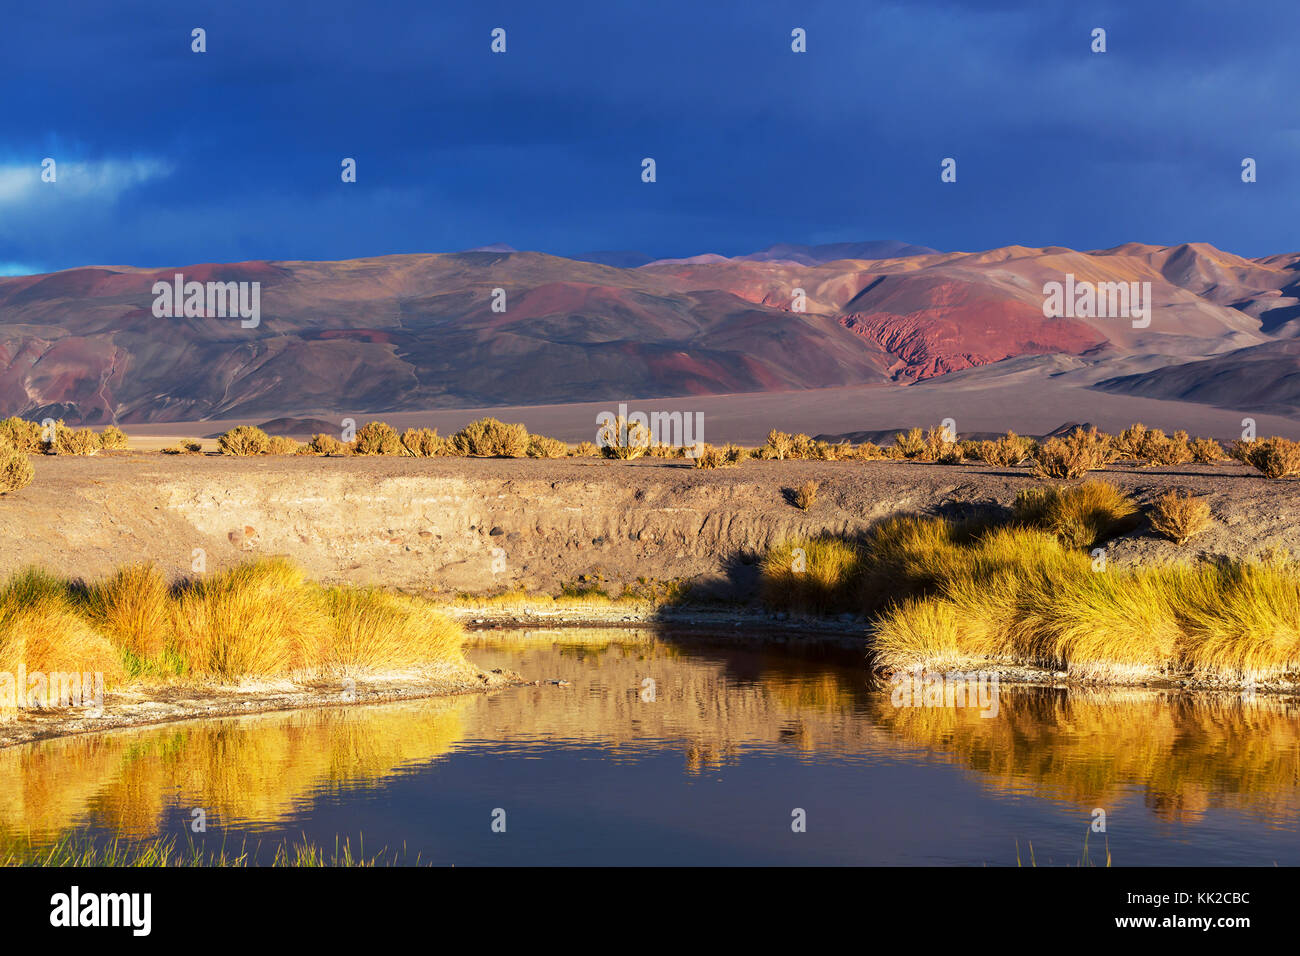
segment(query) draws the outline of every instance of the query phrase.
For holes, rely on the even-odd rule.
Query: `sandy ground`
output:
[[[322,679],[299,682],[289,680],[245,682],[238,686],[138,685],[106,693],[101,708],[26,709],[0,716],[0,748],[46,739],[178,721],[327,706],[341,706],[484,692],[527,682],[518,675],[506,672],[483,673],[473,669],[441,672],[421,671],[369,675],[351,680]]]

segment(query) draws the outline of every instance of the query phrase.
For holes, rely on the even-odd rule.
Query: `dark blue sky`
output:
[[[95,264],[169,265],[260,258],[332,259],[389,253],[456,250],[498,241],[559,254],[633,248],[656,256],[747,252],[775,243],[897,238],[948,250],[1019,244],[1097,248],[1127,242],[1205,241],[1250,256],[1300,250],[1300,116],[1295,87],[1300,8],[1293,0],[1233,3],[1048,0],[1017,2],[674,0],[631,2],[314,1],[310,3],[52,0],[6,6],[0,43],[0,273]],[[48,155],[59,162],[57,184],[40,183],[40,161]],[[1259,182],[1242,184],[1239,165],[1246,155],[1258,160]],[[658,163],[658,183],[642,184],[639,163],[648,155]],[[958,159],[958,183],[940,183],[940,160]],[[208,53],[190,53],[190,29],[207,29]],[[358,159],[358,183],[340,182],[340,160]],[[508,53],[490,53],[490,30],[507,29]],[[1108,53],[1089,52],[1092,28],[1106,28]],[[807,29],[808,53],[789,50],[793,27]]]

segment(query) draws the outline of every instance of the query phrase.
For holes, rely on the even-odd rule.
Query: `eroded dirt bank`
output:
[[[211,572],[259,555],[286,554],[320,581],[381,584],[413,591],[489,593],[515,587],[551,593],[586,574],[613,593],[642,577],[654,581],[691,580],[720,597],[752,597],[756,574],[753,557],[771,544],[794,534],[858,532],[891,513],[959,510],[1009,504],[1020,489],[1037,483],[1024,469],[883,462],[745,462],[741,467],[707,472],[664,459],[623,463],[589,459],[546,460],[174,457],[145,452],[83,458],[34,458],[35,481],[0,500],[0,574],[34,563],[70,576],[95,577],[124,562],[153,560],[168,574],[187,574],[198,556]],[[1274,546],[1300,553],[1300,480],[1269,481],[1240,466],[1184,466],[1168,469],[1119,469],[1093,474],[1129,489],[1143,503],[1172,486],[1207,495],[1217,521],[1212,529],[1180,549],[1144,528],[1111,544],[1110,559],[1123,563],[1209,555],[1249,555]],[[817,503],[806,513],[789,504],[786,491],[811,478],[821,483]]]

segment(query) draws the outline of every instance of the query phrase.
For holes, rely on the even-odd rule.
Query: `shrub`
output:
[[[1036,449],[1034,471],[1035,476],[1042,478],[1061,479],[1071,479],[1079,477],[1088,471],[1104,468],[1112,454],[1105,437],[1094,428],[1076,430],[1064,438],[1050,438]]]
[[[1173,436],[1166,437],[1160,429],[1154,429],[1146,433],[1139,447],[1138,457],[1145,466],[1169,466],[1183,464],[1191,461],[1193,456],[1189,443],[1187,433],[1183,431],[1176,431]]]
[[[978,460],[997,467],[1014,467],[1035,453],[1034,440],[1010,432],[996,440],[979,442],[976,456]]]
[[[1189,443],[1189,450],[1192,460],[1197,463],[1214,463],[1226,460],[1228,456],[1220,444],[1212,439],[1198,438]]]
[[[422,428],[409,428],[402,434],[401,443],[409,455],[419,458],[429,458],[445,455],[447,451],[447,441],[438,435],[436,429]]]
[[[314,454],[326,456],[348,455],[351,450],[349,446],[332,435],[324,433],[316,433],[306,447]]]
[[[298,453],[300,443],[290,437],[284,436],[270,436],[268,441],[267,454],[276,455],[289,455]]]
[[[850,454],[845,456],[859,460],[880,460],[886,458],[885,451],[880,446],[873,442],[862,442],[854,448]]]
[[[750,456],[750,452],[741,446],[729,443],[723,451],[725,460],[728,465],[738,465]]]
[[[530,435],[527,453],[528,457],[537,458],[558,458],[565,457],[568,453],[568,447],[566,443],[557,439],[539,435]]]
[[[572,451],[573,457],[597,457],[600,453],[600,449],[592,442],[588,441],[584,441],[577,444]]]
[[[815,447],[816,443],[811,437],[803,433],[799,433],[791,437],[791,448],[787,457],[802,460],[811,459],[816,457]]]
[[[379,421],[371,421],[362,426],[357,432],[353,445],[354,454],[368,456],[378,455],[391,456],[404,454],[403,444],[396,431],[386,423]]]
[[[1112,446],[1118,457],[1127,460],[1139,460],[1143,458],[1142,450],[1148,431],[1147,426],[1140,423],[1135,423],[1122,431],[1112,439]]]
[[[1211,525],[1211,512],[1208,503],[1202,498],[1189,496],[1172,489],[1156,499],[1150,515],[1151,524],[1154,530],[1181,546],[1193,536],[1206,530]]]
[[[726,450],[717,448],[706,444],[699,450],[694,459],[693,468],[714,469],[732,466],[738,463],[729,459]]]
[[[1012,508],[1014,519],[1029,526],[1053,532],[1067,547],[1086,548],[1137,526],[1138,505],[1114,485],[1106,482],[1090,481],[1074,487],[1024,489],[1017,497]]]
[[[1300,474],[1300,442],[1280,437],[1271,438],[1244,443],[1243,455],[1246,462],[1272,480]]]
[[[262,430],[254,426],[237,426],[218,437],[218,446],[222,454],[244,457],[265,454],[270,444],[270,437]]]
[[[916,427],[905,433],[899,433],[895,435],[895,447],[902,457],[908,459],[914,459],[922,457],[927,450],[926,436],[920,427]]]
[[[639,421],[631,422],[624,416],[608,418],[598,432],[598,444],[604,457],[625,460],[631,460],[642,456],[651,444],[651,437],[648,427]]]
[[[527,453],[530,438],[524,424],[506,424],[490,416],[470,423],[452,437],[452,444],[457,454],[478,457],[524,457]]]
[[[0,435],[11,443],[14,449],[21,452],[30,454],[43,450],[44,445],[41,426],[37,422],[32,422],[13,416],[0,423]]]
[[[62,455],[87,456],[96,454],[100,449],[99,436],[90,428],[70,429],[60,421],[54,425],[54,441],[45,443],[46,453]]]
[[[766,443],[760,450],[762,457],[774,460],[784,460],[791,456],[794,446],[791,436],[787,433],[771,429],[768,434]]]
[[[0,495],[17,490],[31,483],[34,476],[34,469],[27,455],[15,450],[0,452]]]
[[[174,455],[189,454],[199,454],[202,450],[201,442],[195,438],[187,438],[182,440],[176,445],[162,449],[162,453]]]
[[[99,436],[100,447],[106,450],[126,450],[128,441],[126,434],[114,425],[108,425]]]
[[[795,506],[802,510],[807,511],[812,507],[816,500],[819,487],[818,481],[810,480],[804,483],[794,492],[793,499]]]

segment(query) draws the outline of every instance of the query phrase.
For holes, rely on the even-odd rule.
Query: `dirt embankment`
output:
[[[638,579],[690,579],[725,597],[749,597],[756,577],[753,556],[791,534],[860,532],[889,514],[1006,506],[1020,489],[1036,483],[1024,469],[881,462],[747,462],[736,468],[708,472],[663,459],[621,464],[594,459],[544,460],[172,457],[146,452],[83,458],[36,458],[34,483],[0,499],[0,574],[35,563],[67,575],[94,578],[122,562],[155,561],[167,574],[187,574],[200,557],[209,573],[258,555],[286,554],[324,582],[373,583],[422,592],[493,592],[516,586],[551,593],[584,575],[600,575],[611,594]],[[1118,469],[1093,475],[1116,482],[1145,502],[1172,486],[1208,496],[1217,524],[1182,549],[1155,537],[1144,527],[1109,546],[1110,560],[1126,563],[1209,555],[1249,555],[1273,546],[1300,552],[1300,480],[1269,481],[1240,466],[1186,466],[1168,469]],[[820,482],[818,500],[807,513],[790,504],[787,491],[810,479]]]

